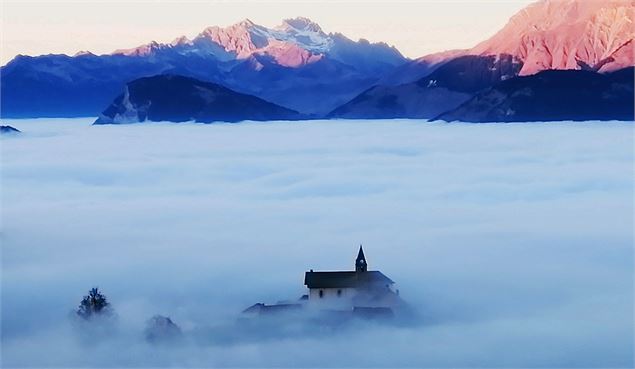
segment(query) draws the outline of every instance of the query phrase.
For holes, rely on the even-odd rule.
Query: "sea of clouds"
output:
[[[633,123],[447,124],[404,120],[382,121],[329,121],[220,124],[146,124],[115,126],[90,126],[92,119],[4,120],[24,133],[1,138],[2,254],[2,367],[160,367],[628,367],[633,365]],[[397,327],[371,323],[338,332],[237,340],[223,337],[233,321],[243,309],[257,302],[273,303],[282,299],[295,299],[304,293],[303,274],[306,270],[350,270],[361,242],[371,269],[380,270],[397,282],[402,297],[419,311],[423,324]],[[115,330],[94,342],[85,342],[71,316],[84,294],[95,285],[105,293],[117,314]],[[155,346],[143,341],[144,322],[156,313],[171,317],[188,338],[179,344]]]

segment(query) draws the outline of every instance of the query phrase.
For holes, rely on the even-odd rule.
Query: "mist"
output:
[[[409,120],[284,122],[224,124],[163,123],[92,127],[87,119],[2,120],[24,133],[1,138],[2,280],[2,367],[458,367],[628,367],[633,365],[633,124],[621,122],[502,124],[450,124]],[[365,323],[334,331],[229,339],[238,314],[253,303],[297,299],[306,292],[302,279],[306,270],[352,270],[359,245],[363,243],[370,270],[379,270],[395,281],[402,297],[420,314],[420,324],[400,325]],[[93,343],[82,342],[71,317],[82,297],[95,285],[108,297],[117,316],[111,332]],[[151,345],[142,338],[146,320],[157,314],[168,316],[183,329],[184,340],[174,345]]]

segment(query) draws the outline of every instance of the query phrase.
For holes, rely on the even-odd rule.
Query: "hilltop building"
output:
[[[388,317],[394,315],[394,310],[405,304],[399,297],[398,290],[393,290],[394,282],[380,271],[368,270],[368,264],[361,244],[354,264],[356,269],[349,271],[313,271],[312,269],[305,273],[304,282],[309,291],[296,302],[281,302],[275,305],[255,304],[242,312],[246,315],[258,316],[303,311],[342,313],[365,317]]]

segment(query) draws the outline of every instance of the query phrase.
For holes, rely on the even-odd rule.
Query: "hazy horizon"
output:
[[[88,51],[98,54],[106,54],[118,49],[132,48],[153,41],[167,43],[182,35],[193,37],[210,25],[227,26],[246,18],[267,27],[275,27],[284,19],[300,16],[308,18],[319,24],[326,33],[339,32],[354,40],[363,38],[373,42],[384,42],[395,47],[406,57],[415,58],[436,52],[453,49],[468,48],[491,36],[503,26],[511,16],[533,1],[528,0],[450,1],[378,1],[366,2],[351,0],[341,2],[291,1],[187,1],[183,2],[163,1],[104,2],[100,0],[78,1],[23,1],[9,0],[2,2],[2,27],[0,64],[4,65],[19,54],[34,56],[59,53],[72,55],[80,51]]]

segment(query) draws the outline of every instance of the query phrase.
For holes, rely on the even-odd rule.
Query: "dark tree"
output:
[[[102,315],[106,315],[111,313],[110,305],[105,296],[99,292],[98,288],[92,288],[87,296],[84,296],[81,302],[77,311],[77,315],[85,319],[89,319],[94,316]]]

